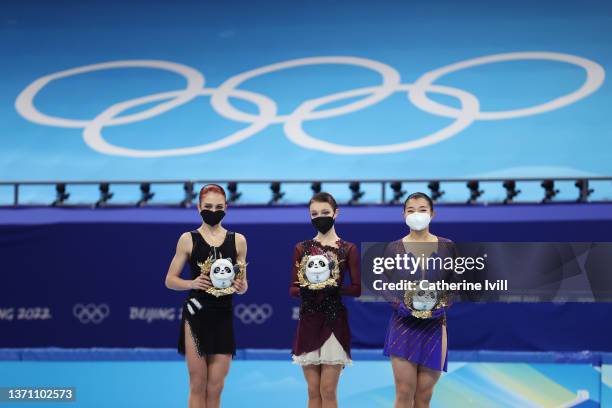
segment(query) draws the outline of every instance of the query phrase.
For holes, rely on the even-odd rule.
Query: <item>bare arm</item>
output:
[[[165,280],[165,286],[170,289],[180,291],[194,289],[207,289],[204,287],[199,287],[203,285],[198,279],[194,280],[188,280],[180,278],[180,275],[183,268],[190,255],[192,244],[192,240],[189,233],[183,233],[180,237],[177,244],[176,251],[168,270]]]
[[[247,242],[245,236],[239,233],[235,233],[236,247],[237,252],[236,257],[236,261],[239,263],[246,263],[247,246]],[[238,294],[244,294],[248,289],[248,283],[246,275],[244,279],[235,279],[233,284]]]
[[[247,242],[245,236],[239,233],[235,233],[237,256],[237,262],[246,262],[247,248]]]

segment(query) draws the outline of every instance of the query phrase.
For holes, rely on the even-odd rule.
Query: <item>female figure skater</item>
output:
[[[224,383],[232,358],[235,354],[235,344],[233,322],[232,295],[215,296],[206,292],[212,285],[210,277],[201,273],[198,263],[204,263],[210,256],[214,259],[228,258],[232,265],[245,262],[247,250],[246,238],[241,234],[228,231],[220,225],[227,206],[225,190],[220,186],[210,183],[201,189],[197,208],[203,220],[202,225],[196,230],[181,235],[165,281],[166,287],[175,290],[189,290],[188,296],[183,306],[181,326],[179,334],[178,352],[186,357],[190,380],[189,408],[216,408],[220,406],[220,398]],[[246,279],[235,278],[232,285],[238,294],[244,294],[248,287]],[[191,271],[191,279],[180,279],[180,274],[187,261]]]
[[[433,311],[431,318],[417,318],[402,300],[393,300],[394,310],[388,326],[384,347],[384,355],[390,356],[393,370],[396,390],[395,408],[406,408],[410,407],[423,408],[429,407],[435,385],[443,371],[447,371],[447,342],[445,306]],[[418,192],[408,196],[404,204],[404,218],[410,229],[409,235],[388,245],[386,252],[391,256],[408,253],[429,256],[453,256],[452,241],[432,234],[429,230],[429,222],[434,215],[433,202],[427,194]],[[416,278],[434,281],[440,278],[439,271],[418,268]]]
[[[344,366],[352,363],[350,349],[351,337],[346,309],[341,300],[342,295],[357,297],[361,294],[359,255],[355,245],[340,238],[335,231],[334,222],[338,214],[337,202],[330,194],[322,192],[314,195],[309,203],[311,222],[318,232],[314,238],[297,244],[294,249],[292,277],[289,291],[291,296],[300,297],[302,301],[297,329],[292,348],[293,362],[302,366],[308,389],[308,408],[326,408],[337,407],[336,392],[340,373]],[[331,261],[331,268],[339,272],[336,276],[331,275],[336,284],[319,289],[311,289],[303,285],[304,281],[300,282],[298,266],[303,262],[303,258],[322,254],[325,258],[317,257],[323,266],[326,261]],[[350,272],[350,284],[342,286],[346,271]]]

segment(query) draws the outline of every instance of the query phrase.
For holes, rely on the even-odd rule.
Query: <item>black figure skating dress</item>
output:
[[[198,289],[191,289],[187,298],[183,304],[178,349],[179,354],[185,355],[185,339],[184,326],[187,321],[189,327],[187,331],[192,335],[199,355],[204,356],[210,354],[230,354],[234,357],[236,348],[235,343],[233,321],[233,294],[217,297]],[[222,244],[217,247],[211,247],[198,230],[190,232],[193,244],[191,255],[189,261],[192,279],[200,275],[199,262],[203,262],[211,255],[215,258],[230,258],[233,266],[235,265],[237,255],[235,239],[235,233],[228,231]]]

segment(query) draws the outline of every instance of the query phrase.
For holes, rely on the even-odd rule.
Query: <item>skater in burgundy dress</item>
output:
[[[351,364],[351,336],[346,308],[342,302],[342,296],[358,297],[361,293],[359,254],[355,244],[342,240],[335,234],[334,221],[338,213],[336,201],[329,193],[317,193],[312,199],[309,205],[311,220],[318,232],[315,238],[298,243],[294,250],[290,294],[301,299],[299,319],[292,349],[293,362],[301,366],[308,385],[308,407],[337,407],[336,391],[340,373],[343,367]],[[304,258],[322,254],[327,259],[337,262],[339,273],[335,280],[337,284],[319,289],[311,289],[300,284],[298,266]],[[349,275],[351,283],[343,285],[345,275]]]

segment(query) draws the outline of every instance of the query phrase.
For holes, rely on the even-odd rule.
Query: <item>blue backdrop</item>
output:
[[[174,292],[164,287],[164,278],[180,233],[198,227],[198,213],[194,210],[151,209],[99,210],[19,209],[0,211],[0,255],[3,279],[0,292],[0,347],[176,347],[179,332],[178,313],[187,292]],[[247,236],[250,289],[246,295],[235,297],[238,347],[289,348],[294,334],[298,302],[288,295],[292,252],[294,244],[313,235],[306,208],[229,208],[225,222],[228,227]],[[465,304],[454,305],[449,315],[449,345],[450,349],[548,351],[612,350],[610,325],[603,324],[612,312],[612,303],[524,304]],[[460,241],[612,241],[612,205],[440,207],[432,228],[434,233]],[[342,207],[337,229],[343,238],[356,243],[394,240],[406,233],[399,207]],[[381,348],[390,312],[388,305],[353,301],[345,298],[348,306],[354,346]]]

